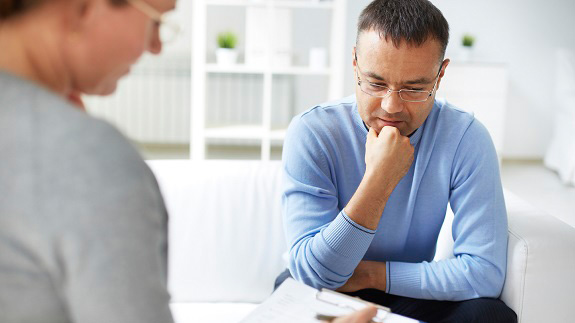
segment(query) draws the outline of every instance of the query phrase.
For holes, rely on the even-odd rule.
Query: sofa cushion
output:
[[[158,180],[170,215],[169,228],[169,286],[173,302],[261,302],[271,294],[275,277],[287,267],[281,254],[287,249],[282,227],[280,182],[281,178],[280,162],[263,163],[258,161],[215,161],[195,162],[187,160],[173,161],[147,161]]]

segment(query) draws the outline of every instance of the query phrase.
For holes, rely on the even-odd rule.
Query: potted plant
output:
[[[237,42],[237,37],[235,33],[230,31],[219,33],[217,37],[218,47],[216,51],[216,55],[217,63],[221,65],[231,65],[236,64],[238,55],[236,48]]]
[[[471,60],[472,52],[473,45],[475,41],[475,37],[473,35],[469,34],[464,34],[462,38],[461,49],[461,57],[462,61],[466,61],[466,62]]]

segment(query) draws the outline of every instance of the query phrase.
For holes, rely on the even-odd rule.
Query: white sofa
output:
[[[177,161],[148,161],[158,180],[170,214],[169,285],[172,296],[172,309],[177,323],[237,322],[272,293],[274,279],[286,266],[283,255],[287,249],[282,226],[280,180],[281,182],[280,162],[241,161]],[[555,218],[536,211],[528,204],[509,192],[505,192],[509,221],[509,250],[507,276],[501,299],[517,313],[520,322],[573,322],[575,315],[572,310],[575,300],[575,229]],[[448,214],[438,245],[436,258],[452,256],[452,242],[449,231],[452,214]]]

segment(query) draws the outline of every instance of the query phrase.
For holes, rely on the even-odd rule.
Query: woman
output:
[[[166,285],[167,215],[156,181],[138,153],[119,132],[106,123],[90,117],[82,110],[81,94],[107,95],[114,92],[118,81],[145,51],[159,55],[162,46],[158,31],[162,14],[175,8],[175,0],[0,0],[0,192],[0,322],[38,322],[151,323],[172,322]],[[366,322],[375,314],[365,311],[341,322]]]
[[[81,108],[80,94],[111,94],[117,83],[144,52],[160,53],[161,47],[158,31],[160,15],[174,8],[175,0],[0,0],[0,173],[0,322],[98,322],[172,322],[166,285],[166,212],[155,179],[136,151],[121,134],[108,124],[90,117]]]

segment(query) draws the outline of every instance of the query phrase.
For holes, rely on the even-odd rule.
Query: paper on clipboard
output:
[[[369,303],[340,293],[330,291],[326,292],[320,292],[313,288],[289,278],[266,300],[245,318],[239,323],[266,323],[270,322],[279,323],[291,323],[295,322],[310,323],[322,322],[316,318],[316,314],[320,314],[332,316],[340,316],[349,314],[364,307],[369,305]],[[378,312],[373,322],[398,323],[412,323],[418,321],[388,312],[384,307],[378,307]]]

